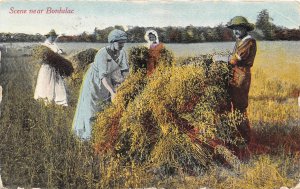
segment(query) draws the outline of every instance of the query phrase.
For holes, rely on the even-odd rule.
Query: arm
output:
[[[113,100],[115,95],[115,91],[110,82],[108,78],[109,70],[108,64],[109,64],[107,57],[107,53],[105,49],[103,48],[99,50],[95,57],[95,61],[94,61],[97,66],[98,70],[99,78],[100,78],[100,82],[102,82],[103,86],[108,90],[111,95],[111,100]]]
[[[105,77],[101,80],[106,89],[112,94],[113,93],[115,93],[114,89],[112,88],[108,82],[106,77]]]
[[[59,54],[63,54],[65,53],[61,50],[63,49],[59,49],[57,53]]]
[[[102,80],[101,80],[105,88],[110,92],[111,96],[111,100],[113,100],[115,96],[115,92],[113,88],[112,88],[108,82],[106,77],[103,77]]]
[[[229,63],[232,65],[236,65],[237,64],[239,60],[241,60],[237,53],[235,53],[235,54],[231,56]]]
[[[250,40],[252,39],[242,42],[244,43],[240,45],[235,52],[236,53],[232,55],[229,62],[231,63],[229,64],[235,65],[239,62],[245,60],[246,60],[251,56],[251,52],[256,48],[256,45],[255,40]]]
[[[53,47],[53,51],[55,48],[56,53],[61,54],[63,54],[62,48],[61,50],[56,43],[52,43]]]
[[[121,72],[122,75],[124,79],[125,78],[129,75],[129,67],[127,57],[125,51],[122,50],[123,55],[122,57]]]

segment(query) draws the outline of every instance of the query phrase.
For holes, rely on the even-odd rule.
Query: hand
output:
[[[58,52],[58,54],[65,54],[65,52],[61,49],[59,49]]]
[[[229,63],[233,65],[237,64],[238,60],[239,59],[235,56],[237,55],[232,55],[230,56],[229,57]]]
[[[117,93],[113,92],[111,94],[111,101],[113,102],[116,94]]]

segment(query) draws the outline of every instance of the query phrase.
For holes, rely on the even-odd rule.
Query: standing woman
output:
[[[231,110],[237,110],[241,113],[244,114],[246,119],[240,124],[236,127],[245,141],[245,145],[249,144],[251,137],[251,130],[249,121],[247,117],[248,97],[251,81],[251,68],[253,65],[257,49],[256,41],[248,32],[254,30],[254,24],[249,23],[245,17],[237,16],[232,19],[227,27],[233,30],[233,34],[234,34],[236,38],[236,42],[235,47],[231,56],[229,62],[233,67],[233,76],[229,86],[229,91],[231,103]],[[240,156],[243,156],[244,149],[239,149]]]
[[[145,35],[144,37],[147,42],[147,46],[149,49],[149,59],[147,63],[147,75],[150,76],[154,71],[158,64],[158,59],[159,59],[161,55],[161,51],[164,47],[165,46],[161,43],[159,43],[158,35],[156,31],[154,30],[148,30]]]
[[[67,97],[67,95],[63,78],[56,69],[52,66],[46,63],[43,63],[39,71],[37,81],[36,87],[34,95],[34,99],[43,99],[45,102],[47,104],[54,101],[57,105],[68,106]],[[54,53],[62,54],[62,50],[58,48],[58,47],[55,42],[57,36],[56,32],[52,29],[49,33],[45,35],[47,38],[45,42],[41,44],[51,49]]]
[[[92,125],[95,119],[96,113],[103,110],[103,105],[111,102],[114,98],[116,93],[115,89],[118,85],[124,81],[125,77],[129,70],[129,68],[125,52],[123,49],[125,43],[127,39],[127,36],[125,32],[120,30],[115,29],[109,33],[108,38],[109,46],[101,48],[97,53],[95,57],[94,62],[91,64],[84,77],[83,84],[82,83],[80,94],[75,115],[73,122],[73,128],[76,135],[80,138],[86,140],[90,139],[91,135]]]

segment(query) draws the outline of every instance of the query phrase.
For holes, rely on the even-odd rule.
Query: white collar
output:
[[[252,38],[252,36],[248,35],[246,36],[240,41],[243,42],[247,39]]]

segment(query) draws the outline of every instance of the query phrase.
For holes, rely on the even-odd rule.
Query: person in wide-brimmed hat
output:
[[[229,59],[229,63],[233,66],[233,75],[231,80],[229,84],[229,91],[230,99],[229,108],[232,110],[237,110],[241,113],[244,114],[246,119],[240,124],[236,127],[245,141],[245,145],[242,145],[238,151],[240,157],[243,158],[247,144],[249,144],[251,136],[251,131],[249,121],[247,117],[248,95],[250,87],[251,79],[251,68],[254,62],[255,57],[257,48],[256,45],[256,41],[253,37],[248,34],[248,32],[254,30],[254,24],[248,22],[246,18],[242,16],[237,16],[232,18],[228,24],[227,27],[233,30],[233,34],[235,35],[236,39],[236,43],[232,54]]]
[[[46,34],[44,35],[47,37],[52,36],[57,37],[58,36],[53,28],[52,30],[51,28],[50,32],[49,32]]]
[[[48,64],[44,63],[43,63],[39,71],[34,95],[34,99],[42,99],[44,100],[46,104],[53,102],[58,105],[67,106],[68,106],[66,89],[64,84],[63,77],[58,73],[54,67]],[[44,43],[40,44],[49,48],[54,52],[60,54],[62,54],[62,50],[58,47],[56,43],[54,42],[58,35],[57,36],[56,32],[52,29],[49,33],[45,35],[47,38]]]
[[[103,106],[113,100],[116,93],[116,88],[119,84],[123,82],[129,70],[129,68],[125,52],[123,49],[125,43],[127,39],[127,34],[123,31],[115,29],[109,33],[108,38],[109,45],[100,49],[97,53],[95,57],[94,62],[90,64],[90,66],[85,75],[84,80],[82,84],[78,102],[73,122],[73,129],[75,133],[80,139],[87,140],[91,138],[92,125],[98,112],[103,110]]]
[[[231,20],[227,25],[228,28],[233,29],[237,27],[243,27],[248,31],[252,31],[254,28],[254,24],[248,22],[248,21],[245,17],[241,16],[237,16],[232,19]]]
[[[52,30],[51,28],[50,33],[49,31],[46,35],[45,33],[46,39],[44,43],[45,44],[55,52],[60,53],[58,54],[62,54],[63,53],[61,49],[60,50],[55,42],[58,36],[58,35],[53,28]]]

